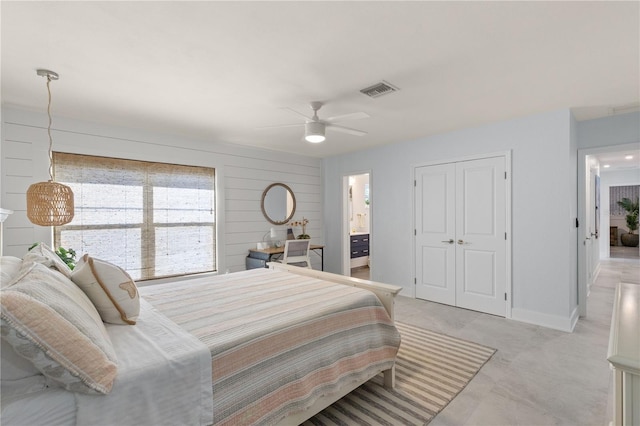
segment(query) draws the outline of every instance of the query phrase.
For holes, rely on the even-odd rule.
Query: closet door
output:
[[[506,204],[505,161],[503,157],[490,158],[456,163],[456,306],[502,316],[506,315],[505,289],[506,284]]]
[[[437,302],[502,316],[506,316],[506,200],[505,157],[495,157],[415,168],[415,237],[416,297]]]
[[[415,214],[416,228],[415,233],[416,297],[450,305],[455,305],[455,267],[456,245],[454,240],[455,236],[455,163],[440,165],[416,168],[415,181]]]

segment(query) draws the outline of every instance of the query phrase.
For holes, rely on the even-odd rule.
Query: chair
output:
[[[286,240],[282,259],[278,260],[279,262],[296,266],[305,266],[311,270],[311,263],[309,255],[310,247],[310,240],[306,239],[307,240]]]

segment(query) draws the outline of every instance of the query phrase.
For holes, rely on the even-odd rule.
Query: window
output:
[[[55,245],[74,249],[78,253],[88,253],[93,257],[109,261],[125,269],[134,279],[141,280],[178,275],[216,271],[215,198],[215,171],[211,168],[187,166],[61,153],[54,153],[55,180],[70,186],[74,193],[75,217],[69,224],[54,228]]]

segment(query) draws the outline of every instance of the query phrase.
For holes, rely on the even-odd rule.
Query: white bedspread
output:
[[[110,394],[101,396],[76,394],[77,425],[207,425],[213,422],[213,412],[211,358],[209,349],[195,337],[182,329],[141,298],[141,312],[136,326],[106,325],[118,357],[118,375]]]

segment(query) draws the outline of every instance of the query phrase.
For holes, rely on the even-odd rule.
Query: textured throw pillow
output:
[[[108,393],[111,389],[117,373],[116,356],[109,337],[97,311],[89,299],[76,285],[63,275],[39,263],[23,262],[23,267],[12,285],[0,291],[0,332],[4,344],[8,344],[21,356],[31,361],[37,369],[50,380],[70,391],[86,393]]]
[[[105,261],[93,258],[86,254],[77,262],[70,279],[84,291],[95,306],[103,321],[112,324],[125,324],[134,325],[139,314],[140,308],[139,296],[136,285],[130,276],[118,266]]]
[[[56,253],[44,243],[40,242],[37,246],[33,247],[22,259],[26,262],[33,262],[42,264],[48,267],[56,269],[68,278],[70,278],[72,271]]]
[[[22,260],[16,257],[8,256],[2,256],[0,259],[0,288],[4,288],[12,281],[20,269],[22,264]]]

